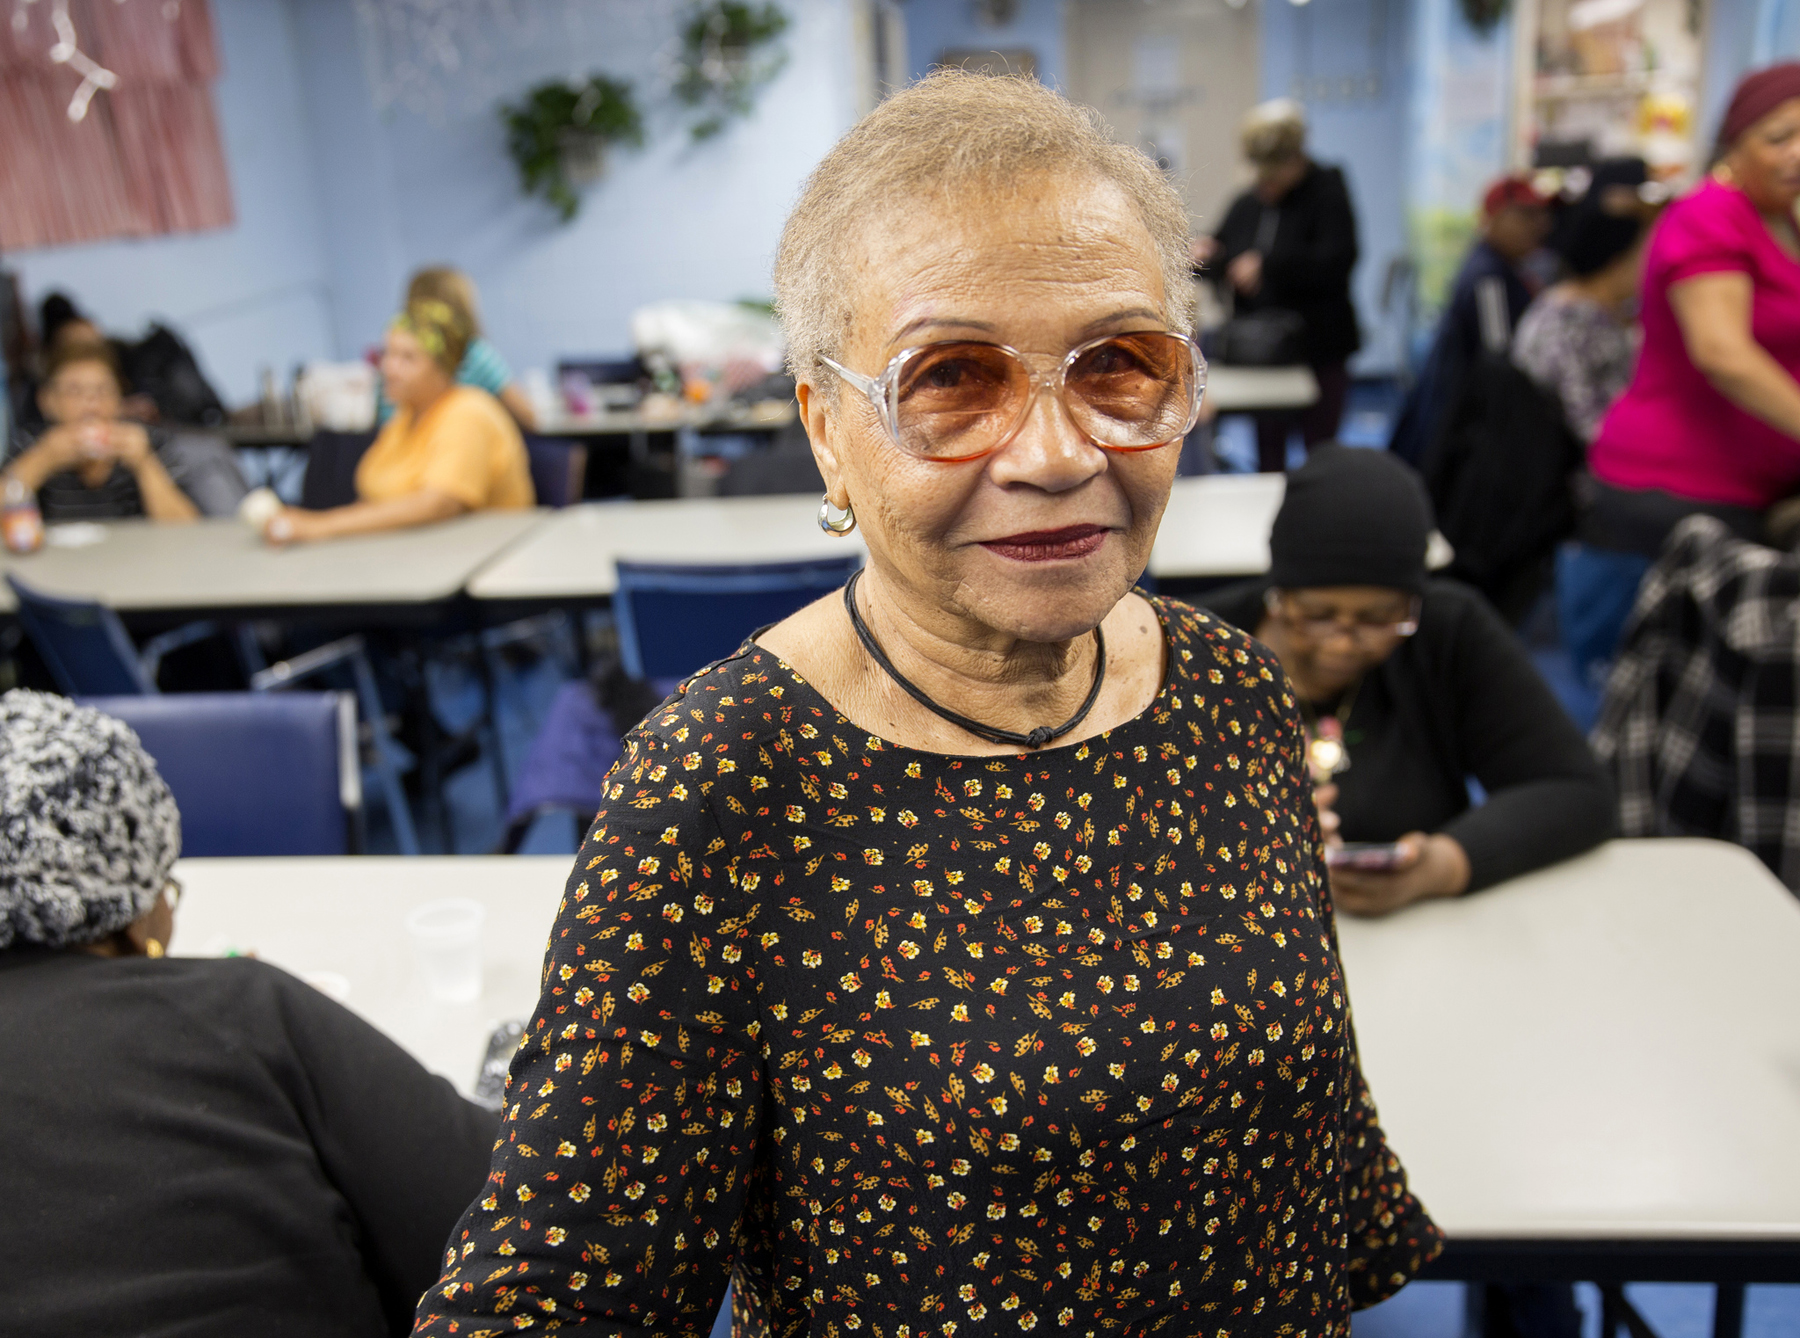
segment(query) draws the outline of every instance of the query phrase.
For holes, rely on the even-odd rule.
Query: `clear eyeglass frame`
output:
[[[1264,602],[1269,612],[1298,627],[1311,639],[1320,640],[1341,629],[1360,642],[1390,636],[1404,639],[1415,635],[1418,630],[1422,613],[1422,600],[1416,596],[1412,597],[1407,616],[1395,622],[1375,623],[1334,615],[1330,617],[1306,617],[1290,606],[1283,591],[1272,588],[1265,592]]]
[[[1041,391],[1053,392],[1069,421],[1077,422],[1069,407],[1066,395],[1067,373],[1085,353],[1112,340],[1145,334],[1164,335],[1186,345],[1193,363],[1194,392],[1182,430],[1166,440],[1139,446],[1116,446],[1095,440],[1094,444],[1114,453],[1132,453],[1160,449],[1184,438],[1198,422],[1206,388],[1207,364],[1196,339],[1169,331],[1128,331],[1097,337],[1069,350],[1052,374],[1035,371],[1022,353],[1011,345],[975,340],[937,341],[904,349],[892,358],[879,376],[871,377],[858,372],[821,353],[820,360],[866,398],[893,444],[904,453],[936,463],[958,463],[985,457],[1009,445],[1029,419]],[[1015,423],[992,446],[962,455],[929,456],[907,448],[898,430],[898,393],[901,375],[910,360],[943,344],[982,344],[1011,356],[1027,373],[1030,389]]]

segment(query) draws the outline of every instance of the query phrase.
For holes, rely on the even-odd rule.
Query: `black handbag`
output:
[[[1305,321],[1297,312],[1277,308],[1269,308],[1233,316],[1212,333],[1210,358],[1221,365],[1251,367],[1283,366],[1305,363]]]

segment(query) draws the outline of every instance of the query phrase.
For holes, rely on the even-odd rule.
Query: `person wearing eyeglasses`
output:
[[[170,956],[181,890],[170,874],[181,845],[176,802],[135,735],[123,722],[58,697],[18,689],[0,696],[0,1147],[0,1195],[7,1205],[6,1284],[0,1291],[0,1332],[47,1338],[148,1333],[233,1338],[246,1334],[328,1334],[362,1338],[406,1332],[418,1294],[435,1275],[439,1248],[462,1207],[481,1183],[498,1124],[493,1113],[466,1100],[359,1017],[295,977],[254,959]]]
[[[1585,851],[1614,834],[1615,816],[1610,786],[1583,738],[1510,631],[1477,591],[1427,574],[1426,556],[1432,528],[1430,505],[1416,473],[1386,452],[1339,447],[1322,448],[1291,476],[1270,537],[1271,567],[1267,577],[1209,595],[1206,606],[1273,649],[1299,697],[1328,837],[1333,899],[1354,914],[1385,914],[1422,899],[1476,891]],[[1472,802],[1471,779],[1486,797]]]
[[[628,736],[551,932],[542,993],[510,1075],[490,1182],[447,1242],[443,1277],[421,1299],[418,1334],[512,1330],[518,1320],[609,1333],[690,1333],[710,1326],[729,1277],[772,1332],[1348,1332],[1350,1311],[1398,1290],[1441,1246],[1377,1123],[1350,1033],[1297,707],[1270,652],[1189,606],[1135,594],[1202,391],[1184,204],[1157,165],[1035,80],[941,71],[889,97],[823,158],[785,226],[774,277],[801,414],[826,484],[819,521],[868,545],[861,575],[694,676]]]

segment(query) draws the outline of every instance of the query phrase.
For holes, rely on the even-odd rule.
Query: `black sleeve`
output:
[[[1253,246],[1260,206],[1251,192],[1244,192],[1234,199],[1214,236],[1220,249],[1204,270],[1196,270],[1197,275],[1207,279],[1222,289],[1228,286],[1226,272],[1233,260]]]
[[[1292,247],[1279,243],[1264,260],[1265,281],[1289,297],[1329,295],[1343,292],[1359,255],[1355,217],[1342,173],[1335,169],[1321,169],[1316,173],[1305,236]]]
[[[1464,847],[1471,865],[1471,892],[1584,852],[1614,834],[1616,818],[1610,785],[1585,741],[1509,629],[1478,595],[1460,592],[1447,611],[1457,620],[1451,652],[1453,703],[1464,768],[1487,790],[1486,802],[1459,815],[1441,829]]]
[[[419,1296],[438,1277],[444,1246],[460,1216],[483,1185],[498,1132],[498,1116],[460,1096],[448,1080],[430,1073],[403,1049],[357,1015],[297,979],[275,971],[278,1007],[306,1086],[298,1101],[325,1171],[356,1215],[367,1270],[379,1291],[393,1333],[408,1333]]]

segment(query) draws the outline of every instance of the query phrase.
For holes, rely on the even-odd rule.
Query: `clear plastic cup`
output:
[[[469,898],[451,898],[428,903],[408,913],[405,924],[422,981],[433,1000],[446,1003],[464,1003],[476,1000],[482,992],[482,933],[486,916],[485,906]]]

